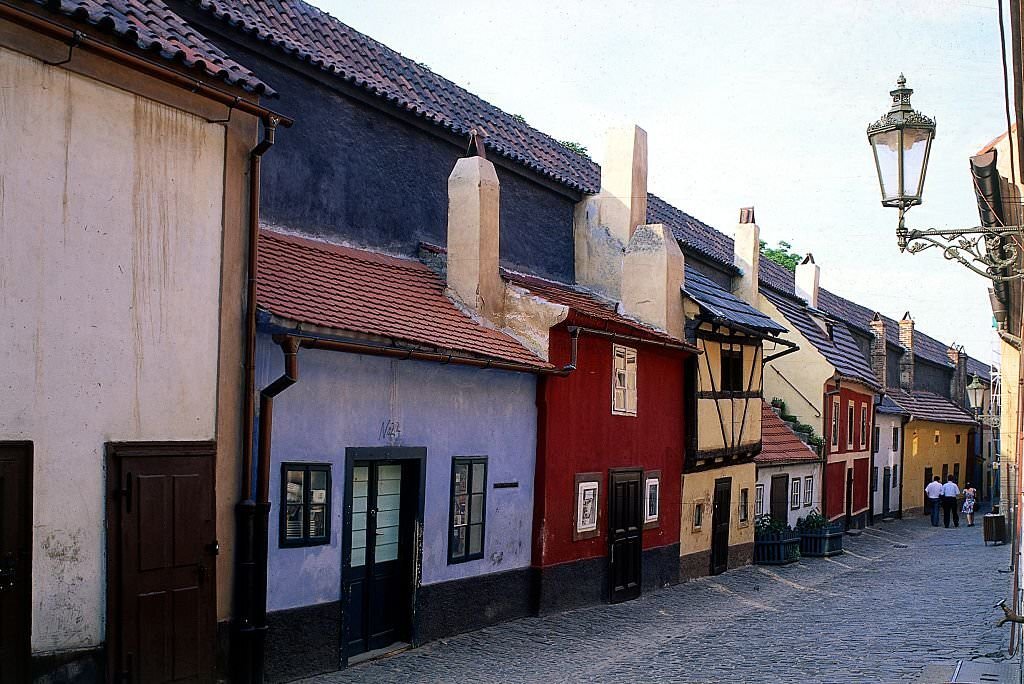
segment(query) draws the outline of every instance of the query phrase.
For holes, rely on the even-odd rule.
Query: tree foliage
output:
[[[567,141],[559,141],[562,145],[577,154],[586,158],[590,159],[588,148],[580,143],[566,140]]]
[[[762,256],[785,267],[791,272],[795,271],[796,267],[803,258],[799,253],[792,251],[792,245],[786,241],[780,240],[776,248],[768,247],[766,242],[762,240],[760,243],[760,251]]]

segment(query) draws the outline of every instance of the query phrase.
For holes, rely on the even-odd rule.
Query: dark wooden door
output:
[[[0,682],[17,682],[30,681],[29,666],[31,623],[31,540],[32,518],[32,450],[30,442],[0,443]]]
[[[729,532],[731,523],[731,477],[715,480],[712,517],[711,554],[711,574],[719,574],[728,569]]]
[[[771,480],[770,505],[770,513],[773,519],[785,525],[788,521],[789,499],[789,481],[790,479],[788,474],[774,475]]]
[[[348,486],[350,502],[346,509],[346,533],[344,579],[346,640],[344,656],[348,658],[410,639],[412,571],[415,546],[413,536],[418,493],[418,460],[355,461]]]
[[[118,444],[109,446],[108,479],[112,504],[108,518],[108,555],[107,589],[111,602],[108,614],[110,633],[112,679],[143,684],[170,682],[209,682],[212,678],[216,626],[215,593],[214,448],[212,444],[170,443],[162,444]]]
[[[883,470],[883,478],[882,485],[883,489],[882,494],[882,514],[887,516],[890,512],[890,496],[892,472],[890,467],[885,467]]]
[[[609,546],[610,602],[615,603],[637,598],[641,592],[642,530],[643,524],[641,493],[642,471],[616,471],[611,473],[609,509]]]
[[[845,501],[845,525],[848,530],[852,524],[853,497],[854,487],[854,468],[847,468],[846,474]]]

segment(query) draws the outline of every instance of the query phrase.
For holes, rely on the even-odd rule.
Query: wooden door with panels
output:
[[[0,442],[0,682],[17,682],[30,681],[29,667],[31,623],[31,544],[32,522],[32,445],[28,442]]]
[[[610,602],[615,603],[637,598],[641,593],[642,575],[642,539],[643,521],[641,488],[642,470],[619,470],[610,472],[609,527],[609,554]]]
[[[212,682],[216,628],[215,556],[217,552],[214,505],[215,445],[211,442],[165,442],[161,443],[112,443],[107,445],[108,509],[107,535],[108,659],[112,681],[143,683]]]
[[[728,569],[729,534],[731,523],[731,478],[723,478],[715,481],[712,518],[711,551],[711,574],[720,574]]]

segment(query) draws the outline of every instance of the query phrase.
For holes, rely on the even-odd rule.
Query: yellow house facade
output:
[[[968,425],[943,423],[919,420],[912,420],[905,426],[904,475],[904,513],[922,512],[924,504],[924,489],[934,476],[939,476],[944,482],[947,475],[952,475],[958,486],[964,488],[968,451],[971,436]]]

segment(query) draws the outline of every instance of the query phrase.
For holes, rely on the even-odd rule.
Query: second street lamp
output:
[[[988,279],[999,282],[1024,278],[1024,271],[1019,267],[1016,241],[1021,232],[1020,226],[983,226],[959,229],[907,229],[904,215],[914,206],[921,204],[923,189],[932,144],[936,129],[935,120],[913,109],[909,99],[914,91],[906,86],[906,78],[900,73],[896,88],[890,92],[892,100],[890,111],[867,127],[867,137],[872,148],[884,207],[898,208],[897,244],[900,250],[914,254],[938,246],[946,259],[954,260]]]

